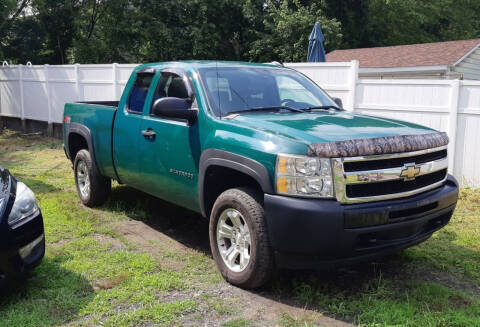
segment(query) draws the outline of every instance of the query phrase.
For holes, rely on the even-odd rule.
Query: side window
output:
[[[154,95],[154,101],[160,98],[165,97],[175,97],[184,99],[188,98],[188,92],[182,77],[173,73],[162,73],[162,74],[159,80],[157,88]]]
[[[131,91],[128,102],[128,111],[135,113],[142,113],[147,94],[154,75],[151,73],[138,73],[134,84]]]

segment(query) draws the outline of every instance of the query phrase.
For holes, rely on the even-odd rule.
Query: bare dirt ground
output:
[[[170,292],[162,301],[197,299],[208,294],[215,303],[222,303],[227,307],[233,308],[230,312],[220,313],[205,308],[204,312],[200,315],[198,311],[195,315],[185,317],[183,323],[187,326],[220,326],[223,321],[237,317],[255,322],[255,326],[280,326],[279,317],[285,316],[291,321],[291,325],[295,326],[299,323],[317,326],[334,327],[342,327],[353,326],[348,323],[330,318],[317,311],[310,308],[301,306],[290,298],[282,298],[263,292],[254,292],[240,289],[225,282],[221,282],[211,287],[195,290]],[[193,254],[198,251],[161,232],[141,221],[130,219],[113,224],[113,229],[128,243],[139,251],[147,253],[159,260],[162,267],[171,270],[180,270],[184,268],[185,262],[179,259],[183,255]],[[209,251],[205,244],[198,244],[202,250]],[[164,255],[167,253],[176,253],[172,259]],[[214,265],[213,258],[210,265]],[[289,325],[285,322],[281,325]]]

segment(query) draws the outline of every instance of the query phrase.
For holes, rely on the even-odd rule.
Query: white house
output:
[[[453,79],[480,80],[480,39],[465,40],[429,43],[383,47],[337,50],[332,51],[326,55],[327,62],[345,62],[353,60],[359,60],[359,78],[392,78]]]

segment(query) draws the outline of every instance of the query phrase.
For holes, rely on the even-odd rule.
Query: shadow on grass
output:
[[[20,172],[21,168],[16,168],[22,165],[15,162],[11,163],[6,162],[8,163],[3,165],[3,167],[9,170],[14,176],[17,180],[22,182],[34,191],[35,194],[40,194],[58,191],[59,189],[51,184],[42,181],[36,178],[33,178],[29,175],[24,173],[26,171]],[[0,165],[2,165],[2,159],[0,155]],[[14,174],[12,170],[16,170]]]
[[[199,214],[184,208],[180,207],[127,186],[118,186],[111,189],[113,190],[108,202],[102,207],[109,211],[126,213],[126,215],[132,219],[142,221],[150,227],[172,238],[188,247],[198,250],[210,256],[210,251],[208,235],[208,221]]]
[[[60,266],[61,260],[46,257],[40,265],[25,279],[13,281],[9,280],[8,285],[0,290],[0,325],[5,326],[50,326],[69,321],[79,313],[94,297],[94,291],[88,281],[81,275],[68,270]]]
[[[7,130],[0,130],[0,135],[2,139],[1,145],[12,146],[25,146],[29,147],[33,145],[38,145],[43,148],[44,147],[48,147],[54,144],[57,146],[61,142],[60,140],[45,136],[41,133],[23,133],[19,131]]]
[[[13,151],[6,151],[1,153],[0,154],[0,162],[1,162],[5,163],[3,164],[4,168],[10,169],[10,170],[21,166],[30,159],[30,155],[26,153],[20,153]]]
[[[421,325],[436,324],[437,318],[434,311],[430,316],[414,316],[417,307],[425,307],[427,311],[430,304],[439,308],[439,312],[446,312],[460,303],[466,303],[466,311],[471,303],[468,296],[476,296],[474,312],[479,309],[477,295],[473,294],[467,289],[472,286],[479,287],[473,282],[459,283],[462,274],[456,275],[439,267],[443,264],[434,260],[455,260],[454,256],[465,258],[475,258],[476,264],[480,266],[480,252],[455,244],[456,237],[454,232],[441,230],[441,236],[431,240],[424,246],[417,247],[414,252],[409,251],[370,262],[324,271],[277,271],[269,283],[254,293],[278,302],[301,308],[311,308],[341,320],[368,323],[380,323],[403,324],[409,321],[417,321]],[[125,186],[114,187],[110,200],[104,205],[105,210],[121,212],[133,219],[142,221],[151,227],[191,248],[199,250],[211,257],[208,236],[208,221],[198,214]],[[453,315],[449,320],[453,325],[464,318]],[[432,250],[432,246],[441,250],[444,255]]]
[[[24,175],[20,173],[16,172],[15,176],[17,179],[25,184],[34,191],[35,194],[41,194],[58,191],[59,189],[56,187],[50,184],[44,182],[37,179],[24,177]]]

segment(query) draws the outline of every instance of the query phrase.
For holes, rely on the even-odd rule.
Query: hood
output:
[[[235,116],[232,120],[246,126],[282,137],[293,139],[306,144],[325,142],[335,142],[356,139],[373,138],[393,136],[426,134],[435,132],[435,130],[422,126],[401,121],[352,113],[343,111],[341,112],[320,112],[316,111],[308,113],[267,113],[263,112],[253,113],[246,113]]]
[[[8,170],[0,166],[0,221],[3,216],[4,212],[6,208],[9,197],[11,180],[11,175]]]

